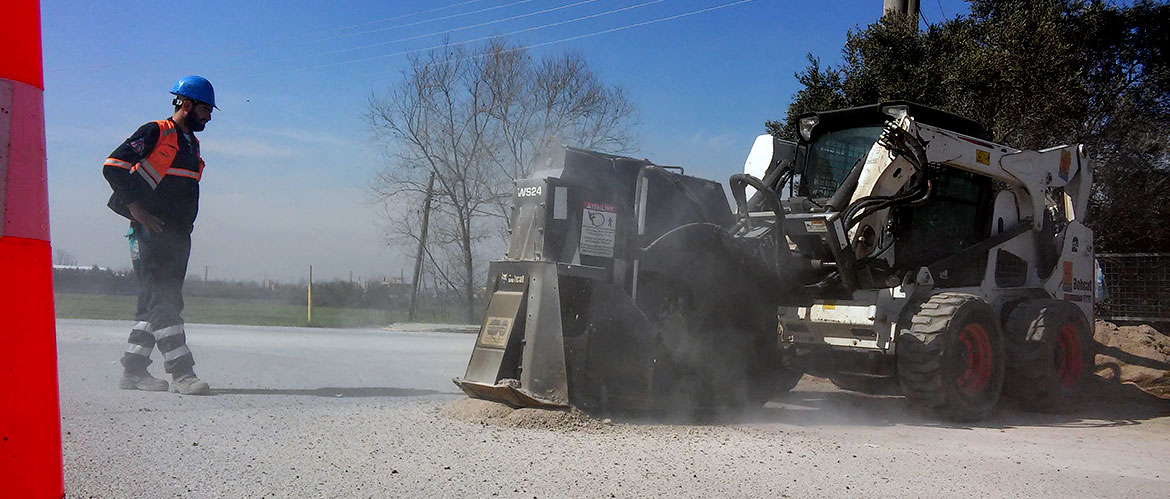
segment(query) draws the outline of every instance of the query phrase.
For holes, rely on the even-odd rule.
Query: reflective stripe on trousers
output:
[[[129,336],[127,348],[124,352],[145,358],[148,363],[156,341],[151,333],[152,328],[148,322],[140,321],[134,325]]]
[[[194,364],[193,357],[186,343],[185,331],[181,313],[184,305],[182,291],[190,250],[190,235],[184,232],[165,229],[161,232],[146,233],[135,223],[133,237],[138,249],[138,257],[133,266],[141,289],[136,320],[149,326],[139,329],[138,325],[131,331],[127,349],[122,358],[122,363],[127,370],[143,369],[151,363],[150,356],[156,344],[163,355],[166,373],[189,372]]]

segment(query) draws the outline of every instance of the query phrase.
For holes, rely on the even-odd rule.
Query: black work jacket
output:
[[[138,174],[125,169],[107,165],[103,167],[103,174],[113,190],[108,203],[109,208],[128,219],[132,219],[126,205],[141,200],[145,209],[165,223],[168,228],[191,233],[198,211],[199,183],[195,178],[166,174],[154,189]],[[148,122],[140,127],[108,156],[133,165],[150,155],[158,141],[160,133],[158,123]],[[182,133],[177,130],[178,150],[170,167],[199,172],[200,168],[199,144],[192,135]]]

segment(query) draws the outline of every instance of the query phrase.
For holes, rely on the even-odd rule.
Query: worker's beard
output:
[[[193,132],[199,132],[205,129],[206,122],[201,120],[197,117],[192,114],[188,114],[184,119],[184,124],[187,129]]]

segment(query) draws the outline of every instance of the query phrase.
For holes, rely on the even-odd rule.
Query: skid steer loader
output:
[[[1076,402],[1093,362],[1093,238],[1083,223],[1092,182],[1089,158],[1080,145],[1026,152],[991,142],[977,122],[905,101],[803,115],[796,144],[758,137],[742,173],[728,181],[737,210],[730,211],[719,185],[637,160],[562,148],[540,159],[544,164],[532,178],[518,183],[508,253],[491,267],[489,308],[465,376],[454,381],[469,395],[524,406],[673,410],[762,403],[777,392],[792,388],[803,372],[824,376],[844,388],[865,391],[900,390],[912,404],[951,421],[985,418],[1005,392],[1031,410],[1063,410]]]

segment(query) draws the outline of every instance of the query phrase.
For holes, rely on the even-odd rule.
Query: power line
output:
[[[339,36],[333,39],[349,37],[390,30],[405,27],[409,27],[439,21],[496,10],[520,4],[531,2],[535,0],[517,0],[507,4],[466,12],[447,16],[391,26]]]
[[[320,31],[319,33],[324,33],[338,31],[343,31],[348,29],[364,27],[384,22],[396,20],[423,14],[445,10],[452,8],[479,2],[483,0],[469,0],[448,5],[400,15],[348,26]]]
[[[664,0],[651,0],[643,3],[571,19],[523,29],[497,35],[487,36],[456,42],[417,49],[408,50],[387,54],[303,67],[293,69],[300,70],[317,69],[392,57],[417,53],[447,47],[463,45],[480,41],[514,35],[582,21],[635,9],[663,2]],[[245,75],[250,77],[283,72],[282,70]],[[732,5],[754,0],[741,0],[741,1],[726,5]],[[712,10],[718,7],[693,12],[697,13]]]
[[[362,46],[338,50],[326,53],[321,55],[347,52],[357,50],[417,39],[471,29],[490,25],[561,10],[586,4],[593,3],[600,0],[583,0],[569,4],[545,9],[529,13],[517,15],[501,19],[479,23],[441,31],[390,41],[381,42]]]
[[[310,36],[345,31],[350,29],[361,28],[390,21],[394,21],[410,17],[431,13],[480,2],[481,0],[468,0],[456,3],[409,13],[341,27],[322,30],[308,35]],[[354,36],[360,33],[340,35],[336,37],[313,40],[312,42],[326,41],[347,36]],[[305,35],[291,35],[273,40],[273,42],[299,38]]]
[[[624,30],[695,15],[730,7],[754,1],[755,0],[739,0],[739,1],[727,3],[703,9],[688,12],[680,14],[652,20],[594,32],[560,39],[556,40],[518,47],[501,51],[501,53],[507,53],[576,40]],[[442,64],[475,58],[482,58],[489,54],[480,54],[460,58],[448,59],[442,61],[438,61],[428,64],[427,67]]]
[[[573,3],[500,19],[439,31],[393,40],[317,53],[299,57],[265,61],[269,64],[302,60],[309,57],[338,54],[382,46],[424,38],[447,34],[486,26],[566,9],[599,1],[600,0],[581,0]],[[246,66],[231,66],[219,69],[237,68]]]
[[[507,53],[576,40],[635,28],[713,11],[748,3],[755,0],[739,0],[736,1],[665,17],[618,27],[541,43],[517,47],[501,51],[499,53]],[[448,59],[427,64],[426,67],[477,58],[482,58],[493,54],[478,54],[476,55]]]
[[[581,39],[625,30],[657,23],[682,18],[751,2],[755,0],[740,0],[723,4],[707,8],[684,13],[648,21],[641,22],[619,27],[561,39],[552,41],[529,45],[524,48],[532,48]]]
[[[260,51],[253,48],[259,43],[266,45],[271,45],[283,42],[343,31],[440,11],[480,2],[481,0],[467,0],[456,3],[427,9],[352,25],[322,30],[308,34],[299,34],[273,38],[266,41],[231,47],[227,50],[238,49],[249,49],[238,53],[243,54],[253,54]],[[82,66],[71,66],[67,68],[57,67],[45,68],[49,72],[56,72],[64,69],[77,70],[99,69],[171,60],[178,56],[192,56],[222,53],[223,49],[215,50],[196,50],[152,58],[130,61]],[[519,0],[509,4],[440,18],[445,19],[482,12],[533,1],[534,0]],[[366,32],[348,34],[311,40],[305,43],[318,43],[367,33]],[[381,30],[396,28],[414,24],[390,26]]]

